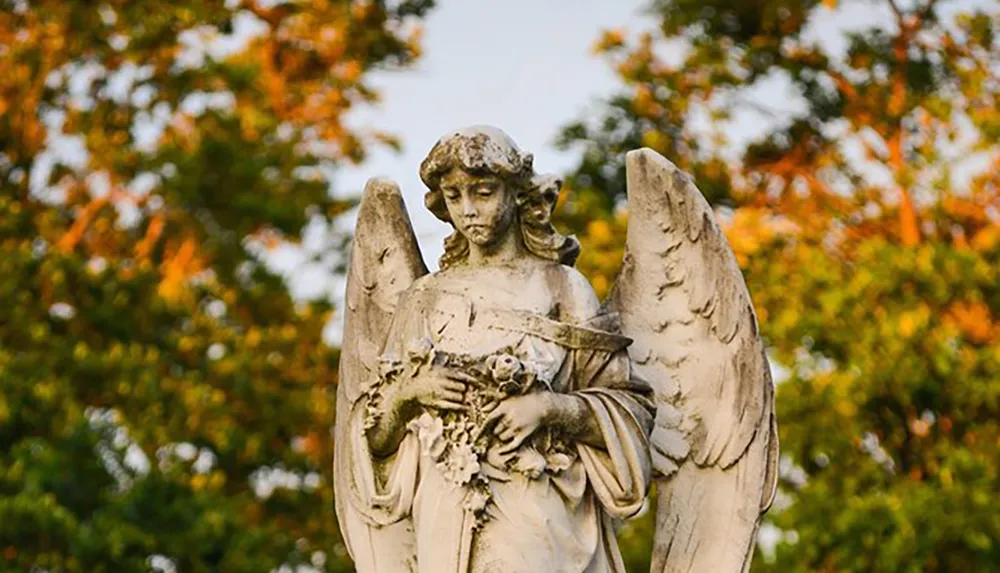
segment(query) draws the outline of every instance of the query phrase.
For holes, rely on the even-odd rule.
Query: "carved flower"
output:
[[[382,416],[382,388],[385,383],[384,379],[380,377],[368,380],[362,387],[362,392],[368,399],[365,408],[365,413],[363,427],[365,431],[369,430],[377,425]]]
[[[402,369],[402,363],[393,357],[387,356],[381,356],[377,362],[378,376],[380,381],[390,380],[396,376]]]
[[[522,369],[522,365],[520,360],[511,354],[504,353],[496,356],[490,357],[489,364],[491,371],[491,375],[496,382],[505,382],[513,379]]]
[[[381,418],[381,411],[379,407],[379,402],[370,399],[365,408],[365,414],[363,422],[363,428],[366,432],[377,426]]]
[[[421,337],[411,341],[407,348],[407,354],[408,358],[411,363],[428,363],[432,356],[433,348],[433,344],[429,338],[425,337]]]
[[[569,455],[559,452],[549,454],[546,458],[547,469],[553,473],[559,473],[568,469],[572,465],[572,460]]]
[[[483,511],[490,499],[489,493],[483,488],[471,488],[468,492],[463,501],[463,508],[474,513],[479,513]]]
[[[543,386],[545,390],[552,391],[551,377],[543,363],[535,361],[521,361],[525,372],[518,378],[521,378],[522,393],[525,393],[534,387],[538,382]]]
[[[448,445],[447,439],[444,434],[444,425],[442,420],[425,412],[416,420],[411,423],[411,429],[415,430],[422,447],[422,452],[433,460],[438,461],[442,458]]]
[[[526,447],[520,451],[514,465],[514,469],[532,479],[537,479],[546,468],[546,459],[534,447]]]
[[[480,469],[480,465],[477,456],[469,443],[461,443],[459,444],[453,444],[448,455],[438,466],[441,470],[444,477],[449,481],[458,485],[464,485],[470,482],[472,478]]]

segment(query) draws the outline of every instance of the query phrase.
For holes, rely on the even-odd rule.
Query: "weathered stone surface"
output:
[[[601,305],[586,280],[572,266],[580,247],[573,238],[560,235],[549,221],[561,182],[534,172],[532,158],[496,127],[472,127],[443,136],[421,166],[427,208],[453,228],[438,272],[427,274],[397,185],[384,179],[369,182],[362,200],[348,278],[347,310],[338,395],[335,472],[338,519],[358,572],[623,572],[612,522],[632,516],[642,507],[653,479],[661,481],[653,571],[743,571],[748,565],[759,517],[773,499],[777,447],[773,410],[773,390],[749,295],[712,211],[692,183],[667,160],[646,149],[627,156],[630,222],[625,265],[611,297]]]

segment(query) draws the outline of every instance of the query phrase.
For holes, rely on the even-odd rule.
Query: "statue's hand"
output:
[[[546,392],[542,392],[508,398],[500,402],[492,411],[482,425],[481,432],[488,432],[492,427],[494,435],[505,444],[497,450],[500,455],[507,455],[517,450],[524,441],[540,428],[548,424],[552,416],[555,407],[552,393]]]
[[[447,410],[463,410],[467,408],[464,402],[464,397],[468,384],[474,384],[478,383],[474,377],[454,370],[436,366],[422,368],[417,375],[407,381],[400,387],[398,399],[402,405],[414,405]]]

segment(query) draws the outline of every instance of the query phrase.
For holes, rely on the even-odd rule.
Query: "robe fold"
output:
[[[581,324],[571,324],[527,312],[478,307],[460,293],[420,287],[408,293],[399,304],[381,357],[388,362],[404,362],[415,341],[426,341],[434,351],[481,357],[507,352],[536,371],[546,391],[576,394],[589,406],[604,439],[604,449],[572,442],[567,451],[548,450],[526,441],[507,463],[492,463],[490,454],[478,460],[483,474],[488,475],[488,499],[479,521],[470,506],[470,487],[457,484],[434,454],[441,425],[429,411],[413,424],[395,453],[385,459],[372,458],[364,431],[372,394],[365,394],[350,406],[350,443],[339,449],[348,457],[350,502],[354,509],[343,532],[359,573],[393,573],[404,571],[423,573],[624,573],[613,522],[630,517],[642,509],[650,482],[651,467],[647,442],[653,419],[648,386],[630,375],[627,338],[617,334],[617,316],[603,314]]]

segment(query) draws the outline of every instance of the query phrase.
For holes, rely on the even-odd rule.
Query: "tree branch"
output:
[[[887,0],[887,2],[894,13],[899,24],[901,29],[905,27],[905,13],[901,9],[896,1],[897,0]]]

